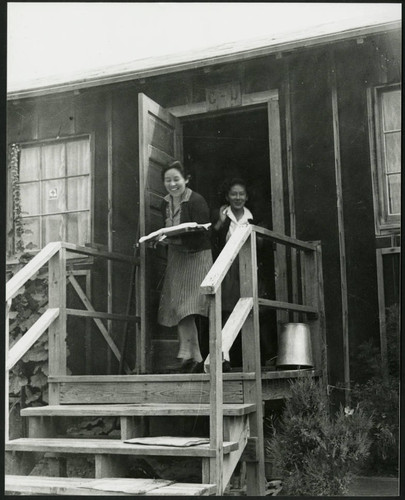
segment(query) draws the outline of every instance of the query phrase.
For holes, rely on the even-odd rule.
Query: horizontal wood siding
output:
[[[295,200],[296,227],[297,237],[302,240],[320,240],[322,245],[327,337],[331,383],[343,380],[343,362],[340,301],[336,299],[340,289],[339,255],[334,167],[331,98],[327,80],[328,48],[312,47],[301,51],[263,56],[250,60],[242,60],[126,82],[40,97],[9,101],[7,141],[19,143],[79,134],[94,134],[94,242],[107,246],[107,147],[106,96],[108,91],[112,98],[113,230],[114,251],[131,254],[135,243],[138,212],[138,151],[137,94],[142,91],[164,107],[177,106],[206,101],[206,87],[235,82],[239,83],[242,94],[279,89],[282,160],[283,172],[287,169],[285,118],[286,60],[290,69],[291,141],[291,159]],[[336,54],[343,193],[346,237],[350,346],[352,350],[370,335],[378,339],[377,293],[374,251],[375,247],[366,101],[366,88],[373,85],[398,82],[401,78],[401,32],[395,32],[335,43],[334,48]],[[107,264],[98,258],[92,265],[92,304],[97,311],[107,311],[106,278]],[[113,264],[113,313],[124,312],[128,291],[130,266]],[[93,374],[106,374],[106,345],[98,331],[92,327]],[[84,373],[84,365],[76,361],[84,345],[84,329],[76,328],[83,339],[77,339],[68,363],[74,374]],[[113,322],[113,336],[119,346],[123,327]],[[270,199],[260,205],[263,218],[271,217]],[[285,213],[288,214],[288,192],[284,175]],[[134,355],[133,336],[129,335],[129,358]],[[210,201],[218,198],[216,185],[214,193],[206,198]],[[163,332],[162,337],[174,340],[174,335]]]
[[[130,382],[122,384],[114,382],[84,383],[73,383],[63,382],[59,384],[60,390],[60,398],[61,404],[66,404],[85,403],[90,401],[95,404],[122,403],[209,403],[209,382],[208,381],[184,382],[153,382],[153,390],[150,383],[147,387],[145,383]],[[242,381],[224,381],[224,403],[243,403]]]

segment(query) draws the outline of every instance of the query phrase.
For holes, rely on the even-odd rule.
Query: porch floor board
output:
[[[21,410],[21,416],[128,416],[206,416],[210,414],[210,405],[208,404],[137,404],[105,404],[101,405],[93,404],[76,404],[74,405],[51,405],[47,406],[26,408]],[[256,409],[256,404],[223,404],[223,416],[240,416],[254,412]]]
[[[215,485],[209,484],[181,483],[159,479],[105,478],[99,479],[32,476],[5,475],[5,493],[17,493],[31,495],[39,495],[44,494],[50,495],[107,496],[115,495],[120,496],[170,496],[177,495],[198,496],[215,494]]]
[[[146,445],[136,444],[129,444],[117,439],[87,439],[57,438],[19,438],[5,443],[5,451],[69,453],[95,454],[100,455],[109,454],[145,456],[154,456],[201,457],[205,458],[215,456],[215,449],[211,449],[209,444],[204,444],[186,447]],[[240,447],[237,442],[224,442],[223,447],[224,455],[236,450]]]

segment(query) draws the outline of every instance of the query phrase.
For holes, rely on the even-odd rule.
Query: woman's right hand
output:
[[[226,218],[226,210],[228,207],[228,205],[224,205],[220,207],[219,212],[219,216],[217,221],[213,227],[214,230],[219,231],[225,222]]]
[[[222,225],[225,222],[226,218],[226,209],[227,209],[229,205],[224,205],[220,207],[219,214],[219,219]]]

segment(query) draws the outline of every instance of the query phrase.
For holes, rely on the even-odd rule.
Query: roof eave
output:
[[[34,88],[8,92],[7,100],[14,100],[72,91],[104,85],[148,78],[154,76],[201,68],[214,65],[256,58],[278,53],[317,46],[336,42],[364,37],[400,29],[402,24],[400,20],[369,26],[349,29],[344,31],[284,42],[272,45],[237,51],[231,53],[171,64],[161,65],[156,67],[101,76],[78,79],[67,82]]]

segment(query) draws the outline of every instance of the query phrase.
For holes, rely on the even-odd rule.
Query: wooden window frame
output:
[[[68,135],[55,138],[50,138],[38,140],[26,141],[19,143],[20,148],[39,147],[54,144],[64,143],[77,141],[85,139],[89,140],[90,156],[90,164],[89,173],[90,183],[89,190],[90,188],[89,207],[89,217],[90,221],[89,226],[89,243],[93,243],[94,233],[94,163],[95,159],[94,140],[94,132],[90,132],[92,133]],[[14,257],[15,253],[15,230],[12,237],[14,239],[13,248],[13,253],[7,260],[7,264],[9,265],[17,263]],[[25,252],[34,255],[42,249],[40,248],[32,250],[28,250]],[[80,210],[66,210],[58,213],[74,213]],[[78,177],[82,175],[75,175],[71,176],[57,177],[59,179],[75,177]]]
[[[384,92],[401,89],[401,83],[377,86],[372,88],[367,88],[367,100],[369,120],[370,155],[372,176],[375,231],[377,235],[393,233],[397,232],[400,228],[400,215],[389,215],[388,210],[388,195],[386,185],[386,178],[384,154],[382,143],[383,139],[381,118],[382,114],[381,103],[381,96]]]

